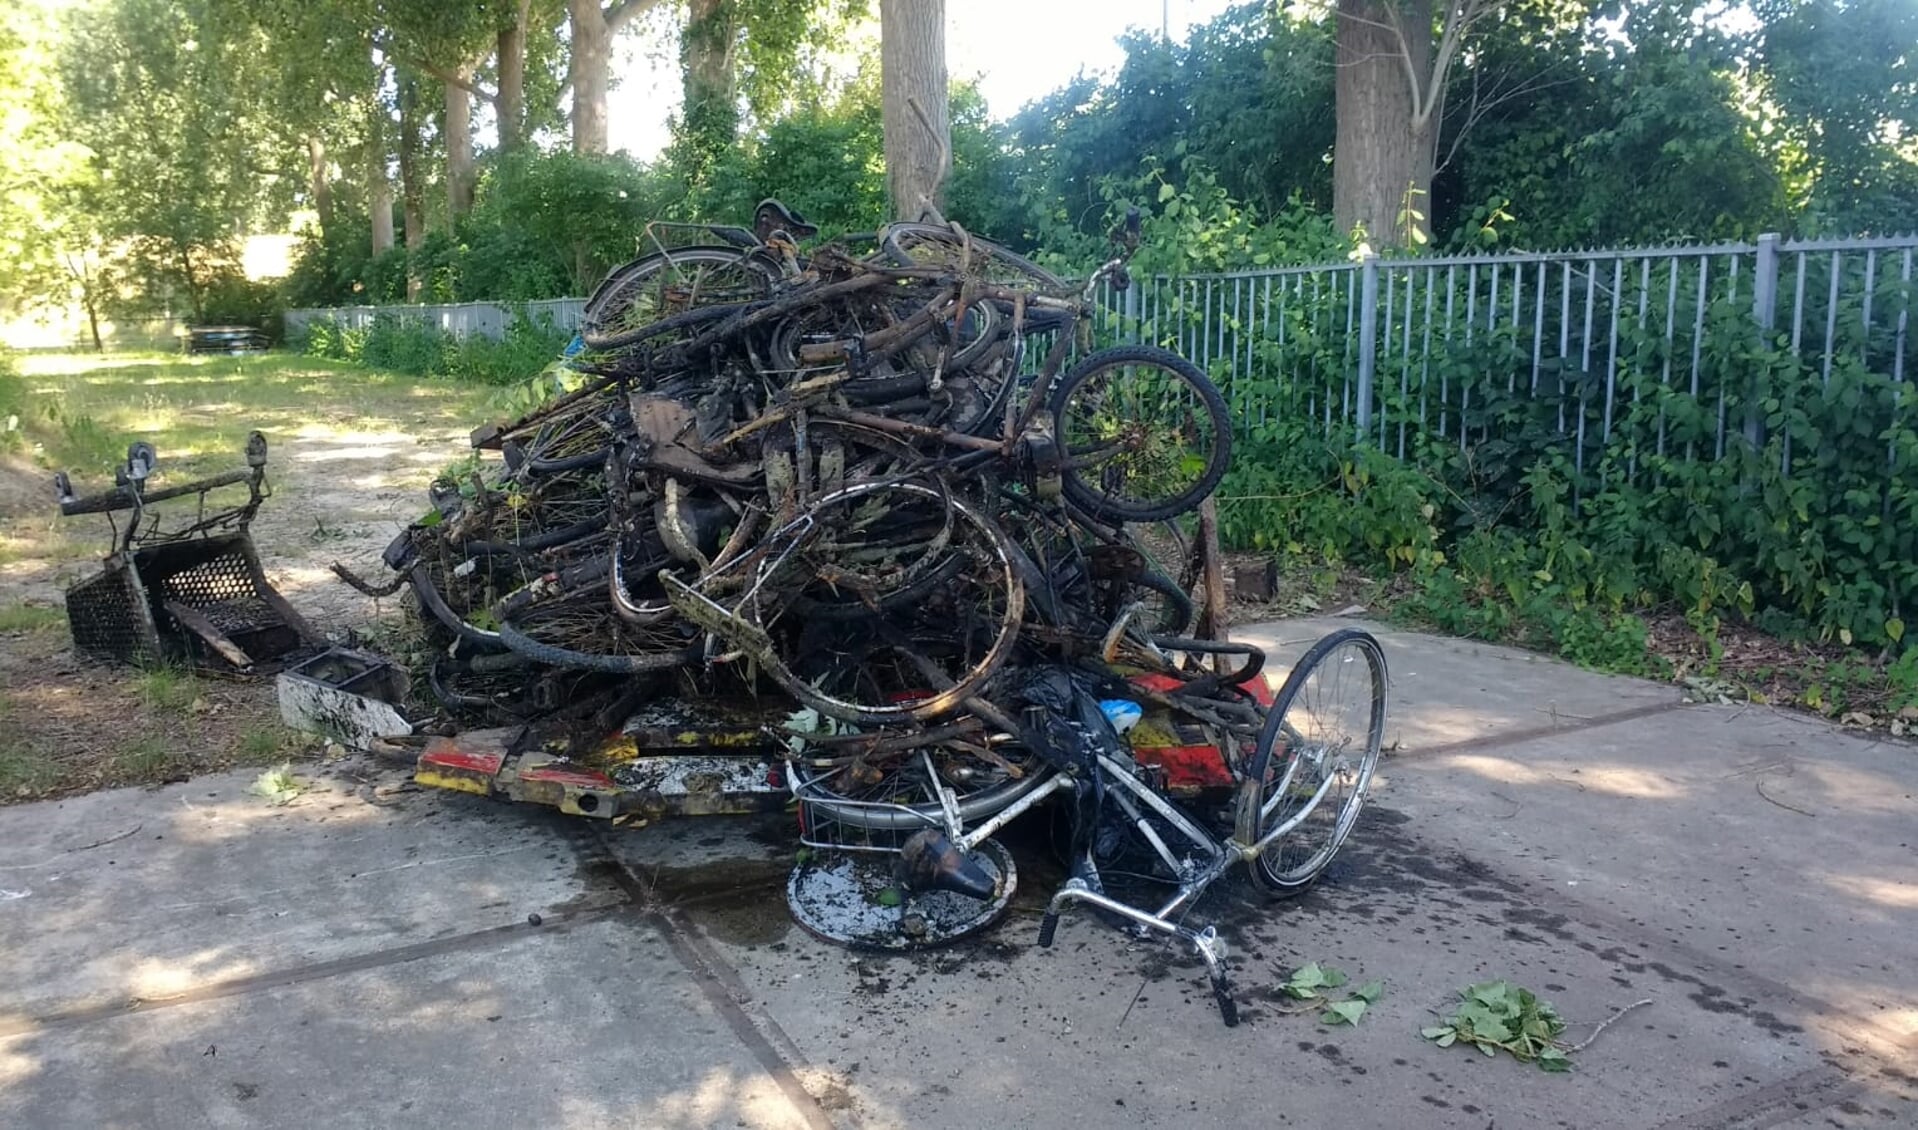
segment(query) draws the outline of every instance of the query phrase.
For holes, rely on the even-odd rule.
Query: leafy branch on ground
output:
[[[1570,1071],[1570,1057],[1557,1039],[1565,1030],[1565,1022],[1550,1004],[1539,999],[1530,991],[1502,979],[1473,985],[1460,992],[1461,1003],[1447,1021],[1421,1030],[1421,1036],[1444,1048],[1460,1042],[1475,1047],[1490,1058],[1502,1048],[1520,1062],[1535,1063],[1543,1070],[1555,1072]]]
[[[249,791],[266,799],[269,804],[276,806],[285,806],[311,788],[311,783],[295,774],[289,762],[261,773]]]
[[[1567,1024],[1552,1006],[1527,989],[1502,979],[1476,984],[1460,991],[1461,1002],[1449,1019],[1421,1030],[1422,1037],[1444,1048],[1460,1043],[1476,1047],[1485,1056],[1494,1057],[1502,1048],[1520,1062],[1535,1063],[1544,1071],[1563,1072],[1571,1070],[1571,1054],[1588,1047],[1607,1027],[1632,1010],[1652,1003],[1650,999],[1641,999],[1617,1011],[1596,1025],[1590,1037],[1573,1045],[1560,1039]]]
[[[1335,996],[1327,992],[1348,985],[1349,978],[1345,972],[1332,966],[1311,962],[1293,971],[1279,990],[1282,995],[1304,1003],[1302,1007],[1284,1010],[1297,1013],[1317,1011],[1322,1022],[1334,1025],[1341,1024],[1356,1025],[1372,1003],[1376,1003],[1383,994],[1383,982],[1376,980],[1365,982],[1344,994]]]

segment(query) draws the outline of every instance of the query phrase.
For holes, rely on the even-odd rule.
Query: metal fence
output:
[[[1108,296],[1104,335],[1168,344],[1207,369],[1248,423],[1267,419],[1281,405],[1314,421],[1329,439],[1342,432],[1404,457],[1415,436],[1446,436],[1465,446],[1491,439],[1497,427],[1490,400],[1528,399],[1569,447],[1580,471],[1606,449],[1625,444],[1634,474],[1640,457],[1722,458],[1738,436],[1758,446],[1776,437],[1784,469],[1790,471],[1795,438],[1788,427],[1773,435],[1767,420],[1781,415],[1776,392],[1754,381],[1755,354],[1724,349],[1734,340],[1795,359],[1797,372],[1782,398],[1811,397],[1830,385],[1835,368],[1868,371],[1901,386],[1913,362],[1909,327],[1917,236],[1790,241],[1766,234],[1753,243],[1386,260],[1140,280],[1130,291]],[[1674,395],[1706,408],[1706,426],[1679,421]]]
[[[1775,436],[1767,421],[1790,418],[1791,400],[1819,395],[1838,373],[1866,371],[1901,386],[1912,363],[1909,324],[1918,236],[1790,241],[1768,234],[1751,243],[1344,262],[1303,267],[1140,279],[1125,292],[1105,292],[1097,330],[1103,340],[1149,340],[1175,348],[1212,374],[1247,425],[1303,417],[1327,436],[1367,440],[1403,458],[1418,439],[1446,438],[1468,448],[1510,427],[1515,403],[1561,439],[1581,472],[1610,454],[1636,475],[1642,459],[1720,459],[1737,439],[1761,445],[1774,438],[1788,473],[1799,441],[1788,425]],[[501,337],[519,312],[568,332],[577,328],[584,301],[561,299],[513,305],[488,303],[289,311],[289,332],[324,318],[343,328],[365,328],[381,315],[421,320],[456,336]],[[1755,379],[1756,353],[1724,347],[1733,341],[1792,358],[1796,369],[1782,392]]]
[[[517,316],[524,316],[537,324],[549,319],[556,330],[576,333],[583,311],[584,299],[564,298],[516,303],[473,302],[467,303],[292,309],[285,313],[285,328],[289,337],[304,332],[313,322],[329,322],[339,329],[366,330],[380,316],[434,326],[457,338],[480,336],[496,340],[503,338]]]

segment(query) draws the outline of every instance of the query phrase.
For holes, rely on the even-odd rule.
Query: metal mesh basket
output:
[[[214,667],[232,665],[167,607],[170,603],[194,612],[255,661],[277,658],[304,643],[304,625],[266,581],[249,537],[243,533],[155,545],[112,555],[99,575],[72,585],[67,594],[68,619],[78,651],[108,662],[141,663],[181,661]]]
[[[905,805],[871,801],[854,801],[823,792],[804,766],[788,761],[787,780],[798,805],[801,842],[812,849],[829,852],[840,851],[897,854],[910,835],[928,828],[942,828],[945,823],[938,814]]]

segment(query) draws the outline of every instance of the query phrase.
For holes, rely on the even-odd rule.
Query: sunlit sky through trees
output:
[[[1125,59],[1117,38],[1131,27],[1156,32],[1165,27],[1175,39],[1183,38],[1188,28],[1215,18],[1235,0],[947,0],[948,69],[954,78],[975,80],[995,117],[1003,117],[1070,80],[1081,70],[1096,72],[1114,69]],[[660,36],[656,25],[643,23],[620,43],[617,84],[609,99],[609,145],[643,159],[657,154],[669,140],[669,117],[678,111],[681,82],[676,40]],[[870,53],[877,54],[876,27]]]

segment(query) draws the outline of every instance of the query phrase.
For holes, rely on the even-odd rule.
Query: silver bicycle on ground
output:
[[[1070,815],[1069,877],[1050,899],[1039,930],[1039,945],[1051,947],[1063,914],[1076,903],[1135,936],[1165,935],[1185,941],[1204,963],[1226,1025],[1238,1023],[1221,938],[1215,927],[1186,924],[1196,901],[1236,863],[1245,863],[1254,888],[1275,899],[1300,895],[1325,873],[1358,820],[1380,757],[1387,707],[1387,670],[1380,644],[1366,632],[1346,629],[1319,639],[1298,661],[1262,713],[1255,739],[1219,734],[1209,787],[1180,789],[1164,768],[1139,757],[1100,704],[1097,680],[1078,668],[1053,667],[1022,695],[1027,709],[990,738],[1006,771],[959,780],[921,749],[887,777],[888,796],[848,795],[842,761],[819,757],[821,748],[796,740],[788,764],[789,784],[801,807],[802,841],[816,851],[891,853],[908,902],[895,917],[905,933],[926,932],[929,917],[972,899],[975,916],[958,915],[959,926],[974,927],[1003,910],[1016,879],[1010,854],[993,840],[1009,823],[1050,801],[1063,801]],[[1166,716],[1178,713],[1178,694],[1143,694]]]

